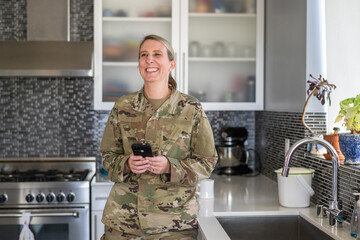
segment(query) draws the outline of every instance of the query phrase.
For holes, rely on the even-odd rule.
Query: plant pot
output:
[[[341,164],[344,164],[344,160],[345,158],[340,149],[339,142],[339,138],[338,134],[330,134],[328,135],[323,135],[324,140],[325,140],[331,144],[333,146],[337,153]],[[333,159],[332,158],[329,152],[325,153],[327,154],[324,154],[325,159],[329,160]]]
[[[360,134],[356,134],[342,133],[343,134],[339,134],[339,143],[341,151],[345,157],[345,164],[360,164]]]

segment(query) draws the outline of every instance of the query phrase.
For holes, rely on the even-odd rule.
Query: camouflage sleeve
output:
[[[108,172],[108,176],[111,181],[118,182],[125,181],[129,178],[131,173],[123,174],[123,171],[125,164],[129,157],[129,155],[124,155],[124,151],[121,138],[121,131],[117,123],[117,109],[114,107],[111,112],[108,119],[104,132],[100,148],[100,152],[102,153],[102,164],[104,169]]]
[[[218,159],[212,130],[211,126],[202,108],[195,117],[192,135],[190,142],[190,152],[187,158],[181,160],[169,157],[168,157],[171,167],[170,182],[176,182],[187,185],[194,186],[202,179],[209,178],[213,170]]]

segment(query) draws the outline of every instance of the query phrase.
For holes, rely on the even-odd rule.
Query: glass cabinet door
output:
[[[258,29],[257,0],[189,0],[188,2],[187,46],[188,50],[187,66],[187,92],[199,99],[207,110],[220,110],[222,104],[230,109],[238,108],[243,109],[243,106],[254,106],[257,100],[256,96],[257,79],[257,68],[263,64],[257,66],[257,61],[262,61],[256,57],[261,55],[257,48],[259,43],[258,39]],[[260,77],[261,84],[262,85],[262,77]]]
[[[174,14],[177,19],[179,17],[173,13],[173,7],[172,0],[138,0],[134,1],[130,0],[102,0],[100,4],[101,13],[101,27],[98,23],[97,28],[101,28],[101,33],[98,29],[95,34],[100,35],[96,42],[98,50],[100,47],[102,51],[98,51],[101,67],[98,71],[101,71],[101,85],[97,84],[101,91],[101,104],[105,105],[112,106],[114,101],[123,95],[139,90],[143,86],[143,81],[138,70],[138,53],[139,45],[144,36],[151,34],[157,34],[173,42],[173,38],[178,35],[172,30],[174,23]]]
[[[172,73],[178,83],[179,90],[194,96],[200,100],[206,110],[263,110],[263,62],[264,0],[127,0],[95,0],[95,20],[94,24],[95,52],[95,109],[111,109],[115,100],[122,95],[139,90],[144,85],[138,70],[137,55],[140,41],[145,35],[154,33],[170,40],[175,51],[176,68]]]

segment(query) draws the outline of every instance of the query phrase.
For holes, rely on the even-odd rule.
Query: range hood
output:
[[[70,41],[69,6],[69,0],[27,0],[27,41],[0,41],[0,76],[68,76],[77,77],[84,76],[89,77],[93,76],[93,42],[74,41]]]

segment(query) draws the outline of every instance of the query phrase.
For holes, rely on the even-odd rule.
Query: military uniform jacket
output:
[[[175,90],[156,112],[146,98],[142,89],[138,92],[121,97],[116,102],[110,114],[104,133],[101,145],[103,168],[108,171],[110,180],[115,182],[107,201],[103,214],[102,222],[106,225],[122,232],[134,234],[140,230],[144,233],[148,234],[187,229],[197,227],[197,215],[199,207],[196,197],[196,188],[198,181],[209,177],[216,163],[217,155],[215,148],[212,130],[205,114],[199,102],[194,98]],[[151,144],[153,152],[157,155],[164,155],[170,161],[171,173],[158,175],[152,173],[148,171],[143,174],[123,173],[124,166],[132,152],[131,145],[139,142],[146,142]]]

